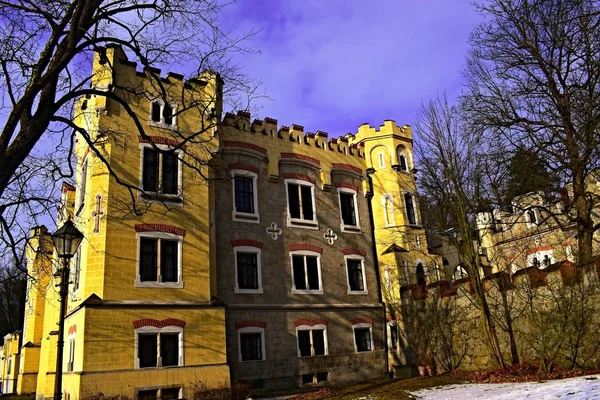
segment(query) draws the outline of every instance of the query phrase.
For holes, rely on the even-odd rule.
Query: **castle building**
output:
[[[17,393],[18,372],[21,359],[19,350],[21,345],[21,332],[17,330],[17,332],[6,334],[3,339],[3,346],[0,347],[0,394],[12,394]]]
[[[94,59],[92,86],[95,90],[117,92],[128,103],[93,94],[79,100],[76,109],[76,186],[64,185],[58,225],[70,217],[86,237],[71,264],[71,279],[65,326],[63,392],[72,400],[100,393],[143,399],[191,397],[198,382],[210,387],[228,386],[232,382],[244,382],[256,390],[273,390],[365,380],[384,376],[398,360],[399,349],[394,319],[385,313],[384,303],[399,286],[391,281],[401,276],[405,284],[423,285],[439,278],[437,256],[430,256],[418,209],[410,128],[387,120],[379,130],[364,124],[355,133],[329,140],[327,132],[305,133],[301,125],[279,126],[273,118],[251,121],[248,112],[222,115],[222,81],[211,71],[184,82],[182,75],[170,73],[161,78],[159,69],[140,72],[120,48],[111,46]],[[56,354],[56,323],[60,306],[53,271],[56,267],[47,231],[36,227],[28,246],[28,267],[31,277],[25,318],[19,393],[35,392],[38,399],[53,397]]]
[[[491,273],[505,273],[509,275],[524,273],[531,269],[544,270],[563,261],[573,264],[577,259],[577,235],[576,225],[567,218],[566,211],[571,196],[568,185],[562,192],[562,200],[549,203],[544,197],[542,193],[532,192],[513,199],[510,209],[495,209],[489,212],[484,212],[477,215],[477,229],[483,255]],[[589,194],[600,195],[600,181],[592,174],[587,185]],[[600,254],[600,239],[596,230],[593,239],[593,254]],[[599,203],[595,203],[592,215],[598,216]]]

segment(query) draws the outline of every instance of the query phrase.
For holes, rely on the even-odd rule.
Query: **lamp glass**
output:
[[[59,258],[72,258],[75,254],[84,236],[74,225],[72,221],[68,219],[63,226],[58,229],[55,233],[51,235],[53,242]]]

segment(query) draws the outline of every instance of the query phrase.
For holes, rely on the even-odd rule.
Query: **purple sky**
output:
[[[261,108],[257,117],[269,116],[278,119],[280,125],[301,124],[308,131],[324,130],[334,137],[350,132],[356,132],[358,126],[365,122],[379,126],[386,119],[392,119],[401,124],[410,124],[421,101],[444,90],[452,97],[462,90],[461,72],[468,46],[467,41],[469,33],[479,18],[469,0],[388,0],[384,1],[334,0],[240,0],[226,11],[222,21],[226,28],[234,32],[254,27],[262,30],[249,45],[262,53],[244,58],[245,73],[264,81],[264,88],[272,100],[259,101]]]

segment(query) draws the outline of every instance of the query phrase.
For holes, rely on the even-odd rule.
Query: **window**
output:
[[[176,197],[180,195],[181,179],[181,171],[178,151],[160,151],[151,147],[145,146],[141,149],[143,154],[142,161],[142,191],[149,193],[155,193],[169,197]]]
[[[393,195],[385,193],[382,197],[382,203],[384,218],[384,222],[386,227],[395,226],[395,220],[393,202]]]
[[[78,204],[76,210],[76,214],[79,215],[82,211],[84,207],[87,189],[88,173],[88,165],[89,155],[84,158],[81,168],[80,178],[77,196],[77,202]]]
[[[538,249],[538,250],[528,255],[527,260],[529,266],[532,266],[537,268],[544,269],[552,265],[555,261],[553,254],[553,250],[551,249],[542,250]]]
[[[338,190],[341,220],[341,228],[342,232],[354,232],[359,233],[360,229],[357,208],[357,196],[355,190],[344,188],[339,188]]]
[[[167,103],[160,99],[158,99],[151,102],[150,119],[150,124],[154,126],[165,127],[176,129],[176,108],[177,108],[175,103]]]
[[[259,248],[248,246],[239,246],[234,248],[235,260],[236,287],[235,290],[236,293],[263,293],[261,278],[261,252]]]
[[[293,282],[292,293],[323,293],[321,285],[320,258],[318,253],[310,252],[298,252],[291,254],[292,272]]]
[[[379,167],[382,168],[386,168],[385,158],[385,154],[383,152],[379,152],[381,153],[378,153]]]
[[[539,225],[540,221],[539,215],[539,211],[534,209],[529,209],[525,211],[527,226],[529,228]]]
[[[258,223],[260,223],[257,206],[257,174],[244,170],[232,170],[233,190],[233,205],[233,220],[240,221]]]
[[[404,200],[406,209],[406,213],[407,223],[410,225],[417,225],[417,215],[416,211],[414,195],[411,193],[405,193],[404,196]]]
[[[298,357],[305,357],[325,355],[328,355],[327,341],[326,326],[322,324],[311,326],[303,325],[298,326],[296,330],[297,335],[298,353]]]
[[[353,325],[353,330],[355,349],[356,352],[362,352],[373,351],[374,348],[372,338],[372,328],[370,324],[359,323],[359,324]]]
[[[389,326],[390,340],[390,348],[393,349],[397,349],[398,347],[399,337],[398,332],[398,328],[395,322],[393,322],[388,325]]]
[[[73,334],[68,340],[68,354],[66,372],[70,372],[74,371],[74,367],[75,345],[75,338]]]
[[[252,327],[247,327],[245,328],[238,329],[239,349],[240,361],[260,361],[265,360],[264,331],[264,328]]]
[[[75,254],[72,270],[72,274],[71,279],[73,286],[73,292],[77,292],[79,290],[80,284],[81,259],[81,245],[77,250]]]
[[[408,172],[409,170],[409,164],[407,152],[406,147],[402,145],[399,145],[397,149],[397,153],[398,163],[400,171],[404,172]]]
[[[419,235],[415,235],[415,245],[416,249],[421,250],[421,239]]]
[[[136,368],[167,367],[170,366],[183,366],[183,329],[179,327],[170,326],[165,328],[145,327],[136,329],[136,345],[137,351]]]
[[[406,259],[403,259],[401,262],[402,269],[404,277],[406,284],[410,284],[410,278],[408,268],[408,263]]]
[[[294,181],[286,181],[287,194],[288,198],[288,224],[297,226],[308,225],[318,230],[315,208],[314,185],[305,181]]]
[[[347,256],[345,257],[347,269],[348,287],[348,293],[353,294],[367,294],[365,271],[364,264],[364,258],[356,256]]]
[[[142,234],[138,233],[138,274],[136,282],[136,287],[173,287],[182,288],[183,284],[181,275],[182,271],[182,237],[178,235],[169,233],[157,232],[155,233],[146,233]]]

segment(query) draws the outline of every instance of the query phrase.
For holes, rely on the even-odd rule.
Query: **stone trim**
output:
[[[255,240],[247,239],[235,239],[231,241],[231,246],[233,247],[246,246],[253,247],[261,249],[263,248],[263,243]]]
[[[307,176],[307,175],[292,173],[284,173],[283,176],[284,179],[294,179],[301,180],[309,182],[313,184],[316,184],[316,179],[312,177]]]
[[[157,136],[149,136],[148,135],[149,139],[147,139],[141,136],[138,136],[138,142],[141,143],[147,143],[159,145],[166,145],[172,147],[178,147],[185,148],[185,145],[181,146],[181,143],[174,139]]]
[[[66,192],[70,191],[74,191],[76,190],[75,187],[65,182],[63,182],[62,185],[61,190],[63,193]]]
[[[361,317],[356,317],[358,318],[353,318],[351,321],[352,325],[354,325],[361,324],[361,323],[373,325],[373,320],[369,318]]]
[[[313,326],[318,325],[323,325],[327,326],[328,325],[328,321],[324,319],[315,319],[311,320],[305,319],[299,319],[295,321],[294,322],[294,326],[297,327],[303,325]]]
[[[233,163],[228,165],[230,170],[243,170],[251,172],[257,174],[259,173],[259,169],[256,167],[252,165],[243,163]]]
[[[289,252],[300,251],[310,251],[322,254],[323,250],[321,247],[315,245],[307,244],[292,244],[288,246],[288,250]]]
[[[177,326],[182,328],[185,327],[186,323],[185,321],[173,318],[169,318],[162,320],[151,319],[145,318],[147,319],[140,319],[133,322],[133,326],[137,329],[143,327],[148,327],[163,328],[169,326]]]
[[[70,335],[76,332],[77,327],[76,324],[75,324],[70,327],[69,327],[68,331],[68,335]]]
[[[86,158],[90,151],[90,147],[88,146],[84,152],[83,155],[80,160],[80,165],[84,165],[83,164]]]
[[[359,255],[363,257],[366,257],[366,252],[360,249],[343,249],[343,254],[346,255]]]
[[[351,171],[361,175],[364,173],[363,172],[360,168],[353,166],[349,164],[339,163],[332,163],[332,169],[339,169]]]
[[[545,246],[541,246],[531,249],[528,251],[528,255],[534,254],[538,252],[543,251],[553,250],[553,249],[551,245],[547,245]]]
[[[256,151],[263,154],[267,155],[267,149],[264,148],[257,145],[245,142],[239,141],[223,141],[224,147],[235,148],[243,148]]]
[[[320,166],[320,160],[317,159],[312,157],[300,154],[284,152],[280,154],[280,158],[283,159],[296,159],[308,162],[315,165],[316,166]]]
[[[262,321],[250,320],[246,320],[248,321],[240,321],[235,323],[235,327],[239,330],[240,329],[249,327],[266,328],[267,323]]]
[[[358,186],[356,185],[344,182],[336,182],[335,185],[336,188],[345,188],[353,190],[357,192],[358,192]]]
[[[135,224],[135,232],[160,232],[171,233],[179,236],[186,237],[186,230],[175,226],[164,224]]]

